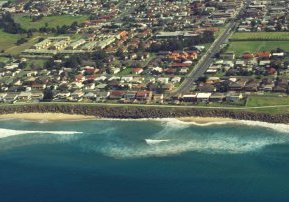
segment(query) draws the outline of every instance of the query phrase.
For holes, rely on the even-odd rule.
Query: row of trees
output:
[[[9,13],[4,13],[0,19],[0,28],[2,28],[4,32],[5,32],[13,34],[21,34],[25,33],[29,36],[28,37],[32,36],[33,32],[51,33],[62,34],[67,34],[71,31],[76,31],[79,26],[78,22],[76,21],[74,22],[70,25],[66,25],[54,27],[49,27],[49,24],[47,23],[42,27],[38,29],[34,28],[30,29],[26,29],[22,28],[20,24],[15,22],[11,14]],[[32,18],[32,21],[39,20],[41,19],[40,15],[39,17]]]
[[[15,22],[13,18],[10,13],[4,13],[3,15],[2,13],[2,18],[0,18],[0,28],[2,28],[4,32],[10,33],[13,34],[25,33],[25,30],[19,25],[21,24],[15,23]]]
[[[50,70],[54,69],[58,69],[62,67],[72,68],[78,70],[81,66],[83,62],[83,61],[87,61],[91,60],[95,61],[96,65],[99,67],[103,67],[104,65],[107,61],[108,56],[106,52],[102,50],[98,50],[93,53],[89,54],[77,54],[72,56],[74,57],[65,58],[64,55],[57,55],[46,62],[44,66],[45,68]],[[57,61],[62,61],[60,62]]]
[[[206,43],[210,43],[214,41],[214,33],[211,31],[207,31],[200,35],[198,36],[185,39],[177,39],[179,40],[171,39],[163,41],[160,43],[153,43],[149,49],[147,50],[150,51],[155,52],[164,51],[168,51],[183,50],[184,48],[191,47],[197,45]]]

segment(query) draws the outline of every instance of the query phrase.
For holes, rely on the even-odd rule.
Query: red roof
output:
[[[191,65],[192,64],[180,63],[175,63],[171,65],[171,67],[176,68],[190,67]]]
[[[268,69],[267,72],[272,75],[273,74],[277,73],[276,72],[276,69],[271,67],[271,68]]]
[[[244,55],[243,53],[243,58],[246,59],[250,59],[254,58],[254,55],[250,53],[245,53]]]
[[[137,97],[146,97],[149,93],[149,91],[138,91],[136,94]]]
[[[269,52],[260,52],[255,54],[257,58],[258,57],[265,58],[270,58],[271,57],[271,53]]]
[[[143,71],[143,69],[141,68],[133,68],[132,71],[134,73],[139,73]]]
[[[113,96],[121,96],[125,94],[123,91],[111,91],[110,95]]]

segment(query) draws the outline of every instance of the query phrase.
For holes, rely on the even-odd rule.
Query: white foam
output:
[[[48,134],[65,135],[69,135],[78,134],[82,132],[70,131],[35,131],[17,130],[5,129],[1,129],[0,127],[0,138],[4,138],[8,137],[21,135],[26,134]]]
[[[220,125],[231,124],[246,125],[252,127],[261,127],[271,129],[279,132],[281,133],[275,133],[273,131],[265,134],[252,134],[244,133],[236,134],[230,130],[225,130],[221,132],[215,132],[213,129],[211,134],[204,133],[203,135],[193,130],[185,130],[196,123],[185,122],[175,119],[160,119],[161,123],[163,127],[161,131],[146,138],[158,140],[171,140],[169,141],[161,141],[161,144],[147,144],[143,143],[129,144],[124,140],[120,139],[119,143],[115,143],[108,142],[100,146],[96,146],[90,145],[91,148],[87,148],[88,150],[92,150],[114,158],[134,158],[151,157],[155,156],[157,157],[175,155],[187,152],[199,152],[217,154],[229,153],[232,154],[239,154],[249,152],[257,151],[265,147],[270,145],[288,143],[289,141],[289,136],[287,135],[279,134],[282,133],[289,133],[289,125],[283,124],[274,124],[252,121],[220,122],[209,123],[209,125]],[[203,124],[197,124],[200,126],[208,126]]]
[[[239,154],[249,152],[256,151],[263,148],[268,145],[279,144],[285,143],[287,140],[281,138],[271,139],[266,138],[254,139],[241,140],[241,142],[239,138],[225,137],[227,138],[221,138],[213,139],[215,138],[200,140],[176,141],[164,142],[161,144],[148,145],[128,146],[123,146],[115,144],[109,144],[101,148],[91,148],[97,152],[100,152],[107,156],[120,159],[127,158],[159,157],[169,156],[173,155],[177,155],[186,152],[199,152],[215,154],[224,154],[222,153],[231,154]]]
[[[168,119],[161,119],[157,121],[164,121],[162,122],[167,123],[168,126],[179,128],[186,128],[190,126],[191,125],[204,126],[221,125],[234,124],[241,125],[245,125],[253,127],[259,127],[271,129],[282,133],[289,133],[289,124],[270,123],[258,121],[238,120],[230,121],[226,121],[212,122],[200,124],[201,123],[191,122],[187,122],[172,118]]]
[[[242,121],[237,121],[236,123],[245,125],[255,127],[260,127],[267,128],[283,133],[289,133],[289,124],[280,124],[270,123],[255,121],[250,121],[240,120]]]
[[[145,139],[145,142],[149,145],[154,145],[159,144],[164,142],[168,142],[171,140],[167,139],[161,139],[163,140],[157,139]]]

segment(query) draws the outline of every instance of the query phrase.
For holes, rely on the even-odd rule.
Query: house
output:
[[[288,83],[287,79],[279,79],[275,84],[274,88],[273,89],[274,92],[286,93],[288,89]]]
[[[268,92],[272,91],[275,85],[275,83],[273,79],[268,78],[264,78],[261,83],[261,85],[259,89],[260,90],[264,90],[262,91]]]
[[[222,102],[226,100],[226,97],[224,93],[214,93],[210,96],[209,101],[212,102]]]
[[[210,84],[201,84],[198,86],[198,90],[201,92],[215,92],[216,91],[216,87],[214,85]]]
[[[251,92],[257,92],[259,88],[260,84],[261,83],[253,79],[251,80],[250,80],[247,82],[246,83],[244,87],[244,91]]]
[[[227,53],[223,53],[220,55],[220,59],[221,58],[225,60],[234,60],[236,56],[234,52],[225,52]]]
[[[4,102],[5,100],[6,95],[7,97],[7,93],[0,93],[0,102]]]
[[[135,74],[139,75],[140,74],[144,71],[143,70],[142,68],[132,68],[132,73]]]
[[[269,52],[258,52],[260,53],[256,53],[255,56],[256,57],[260,58],[261,59],[270,59],[271,55],[271,53]]]
[[[18,96],[18,100],[21,101],[29,101],[31,99],[32,93],[30,92],[21,92]]]
[[[150,100],[152,96],[152,92],[151,91],[147,91],[146,90],[142,91],[138,91],[136,94],[136,99],[142,101],[146,100],[149,101]]]
[[[96,94],[92,92],[89,92],[85,94],[84,93],[83,98],[93,100],[97,99],[96,98]]]
[[[94,93],[96,94],[96,99],[99,100],[107,100],[105,99],[109,98],[110,94],[110,92],[109,92],[103,91],[105,92],[98,92]]]
[[[31,100],[35,102],[39,102],[39,101],[43,100],[44,96],[45,95],[41,92],[33,92],[31,95]]]
[[[174,85],[170,83],[166,83],[168,84],[163,84],[161,85],[161,89],[165,91],[171,91],[174,87]]]
[[[7,103],[15,103],[17,101],[19,94],[20,93],[7,93],[7,94],[4,99],[4,102]]]
[[[197,96],[197,101],[200,102],[208,102],[210,98],[210,96],[213,94],[211,93],[198,93]]]
[[[135,100],[136,98],[136,93],[138,92],[134,91],[128,91],[130,92],[126,92],[123,97],[124,98],[127,100]]]
[[[230,91],[242,91],[247,81],[245,80],[238,80],[234,82],[233,81],[228,84],[228,87]]]
[[[163,104],[164,100],[164,95],[162,94],[154,94],[153,97],[153,102],[159,104]]]
[[[196,102],[197,100],[197,94],[196,93],[194,94],[186,94],[182,96],[181,100],[184,102]]]
[[[109,95],[109,99],[113,100],[117,100],[123,98],[123,96],[126,94],[124,93],[126,92],[122,91],[114,90],[116,91],[111,91]]]
[[[249,60],[255,58],[254,54],[250,53],[244,53],[242,57],[244,58],[242,59]]]
[[[83,97],[84,94],[85,93],[80,90],[77,90],[73,92],[74,93],[71,93],[70,97],[72,102],[73,101],[81,101]]]
[[[242,93],[230,92],[228,93],[227,93],[226,97],[226,101],[231,102],[238,102],[242,100],[244,98]]]

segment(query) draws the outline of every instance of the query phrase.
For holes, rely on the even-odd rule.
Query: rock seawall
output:
[[[196,116],[203,117],[219,117],[236,119],[241,120],[246,120],[267,122],[274,123],[289,123],[289,114],[279,114],[273,115],[273,114],[243,111],[239,110],[221,109],[208,109],[186,108],[175,108],[149,107],[127,106],[108,106],[92,105],[54,104],[30,104],[28,105],[6,105],[0,106],[0,114],[23,113],[44,113],[46,112],[55,113],[76,114],[93,116],[101,118],[129,119],[154,118],[167,118],[190,117]]]

